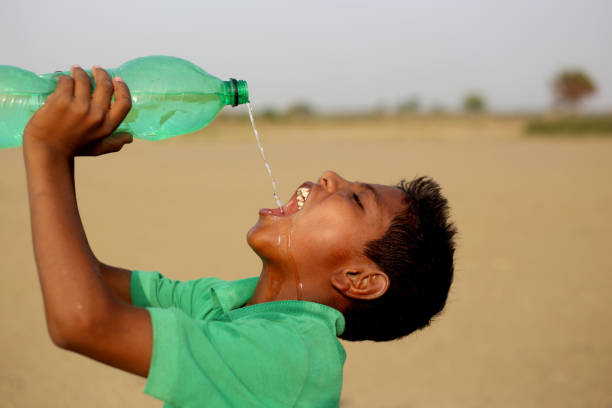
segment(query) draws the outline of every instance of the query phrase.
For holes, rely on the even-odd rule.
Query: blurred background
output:
[[[19,66],[38,73],[67,69],[70,65],[114,67],[137,56],[160,54],[186,58],[222,79],[234,77],[248,81],[258,127],[284,202],[298,185],[330,168],[351,179],[389,184],[419,175],[431,175],[442,185],[459,231],[455,282],[445,311],[426,329],[393,343],[343,343],[348,351],[341,407],[612,407],[612,242],[612,47],[612,4],[608,1],[355,1],[161,2],[137,0],[92,2],[25,0],[3,4],[0,20],[0,64]],[[211,125],[196,133],[158,142],[137,141],[118,154],[77,160],[77,187],[80,209],[92,248],[101,261],[133,269],[157,270],[177,280],[208,276],[235,279],[259,274],[260,262],[246,245],[246,232],[256,221],[258,208],[273,206],[271,186],[257,148],[244,106],[226,109]],[[0,407],[161,406],[161,402],[142,394],[145,380],[52,347],[47,335],[32,251],[21,148],[0,150],[0,380]]]

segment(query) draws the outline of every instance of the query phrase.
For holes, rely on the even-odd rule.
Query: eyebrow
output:
[[[360,183],[360,186],[366,189],[371,191],[374,195],[376,204],[379,208],[380,206],[380,201],[381,201],[379,193],[376,190],[371,184],[365,183]]]

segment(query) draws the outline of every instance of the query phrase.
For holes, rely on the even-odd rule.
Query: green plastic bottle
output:
[[[130,89],[132,100],[132,109],[117,130],[129,132],[135,137],[148,140],[159,140],[196,131],[208,125],[225,105],[237,106],[248,102],[248,87],[245,81],[232,79],[228,81],[223,81],[209,74],[197,66],[183,59],[166,56],[149,56],[131,60],[115,69],[107,69],[110,76],[121,76]],[[7,148],[21,145],[23,130],[29,119],[55,89],[59,76],[69,72],[61,72],[39,75],[13,66],[0,66],[0,148]]]

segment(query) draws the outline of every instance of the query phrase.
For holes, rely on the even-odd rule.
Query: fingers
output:
[[[131,108],[132,102],[130,92],[124,81],[119,77],[115,77],[112,82],[114,89],[114,95],[115,99],[110,108],[107,121],[111,132],[116,129],[126,116]]]
[[[77,65],[73,65],[71,68],[71,74],[74,81],[74,99],[78,106],[88,111],[89,106],[89,102],[91,93],[91,83],[89,77],[85,71],[81,67]]]
[[[92,98],[92,108],[99,109],[104,112],[108,111],[114,89],[109,75],[105,70],[98,66],[91,67],[95,83],[95,89]]]
[[[58,84],[52,96],[55,99],[61,100],[67,104],[71,101],[73,97],[74,85],[74,81],[69,75],[63,75],[58,78]]]
[[[83,141],[86,142],[102,138],[113,133],[128,114],[132,105],[131,93],[122,78],[117,77],[112,80],[106,71],[97,65],[92,68],[92,73],[96,85],[92,95],[91,90],[91,82],[87,73],[80,67],[75,65],[71,69],[71,76],[63,75],[58,78],[58,84],[55,91],[48,101],[53,103],[47,105],[47,110],[52,108],[71,116],[66,116],[83,128]],[[130,142],[124,141],[119,146]],[[117,139],[112,142],[117,144]]]

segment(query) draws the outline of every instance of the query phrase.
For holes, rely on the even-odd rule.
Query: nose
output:
[[[337,173],[333,171],[325,171],[321,176],[318,181],[318,183],[324,186],[327,190],[331,191],[335,191],[347,184],[349,182],[343,178]]]

